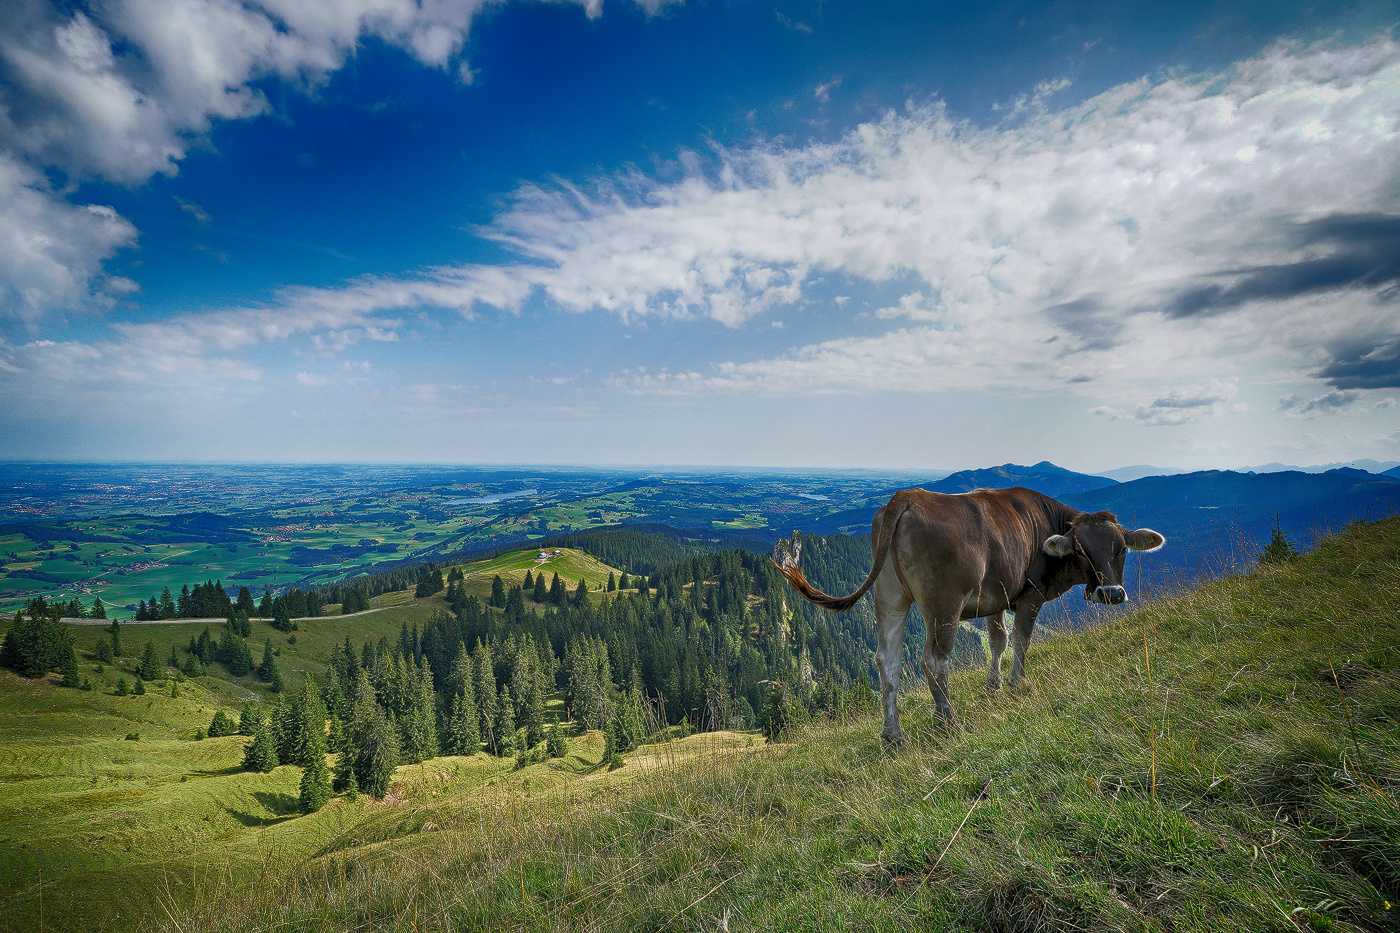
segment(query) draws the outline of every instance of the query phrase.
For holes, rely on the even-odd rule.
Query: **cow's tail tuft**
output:
[[[881,539],[873,554],[873,566],[867,578],[855,592],[845,597],[832,596],[818,589],[807,580],[800,567],[800,535],[794,532],[790,558],[781,545],[773,551],[777,557],[771,558],[777,569],[795,590],[809,602],[835,612],[845,612],[852,608],[869,589],[880,574],[893,541],[894,532],[899,519],[908,507],[908,502],[901,502],[887,517],[883,525]]]

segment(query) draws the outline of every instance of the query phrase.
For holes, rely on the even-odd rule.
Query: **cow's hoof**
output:
[[[985,683],[985,692],[992,693],[999,691],[1002,686],[1002,682],[999,680],[987,680]]]
[[[881,737],[885,745],[892,747],[902,745],[905,741],[902,732],[882,732]]]

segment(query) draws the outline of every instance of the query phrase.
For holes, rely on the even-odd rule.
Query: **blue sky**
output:
[[[1183,468],[1400,457],[1400,51],[1395,4],[1057,4],[530,2],[135,0],[55,5],[18,0],[0,35],[0,458],[391,461],[955,468],[1046,459],[1086,471],[1144,462]]]

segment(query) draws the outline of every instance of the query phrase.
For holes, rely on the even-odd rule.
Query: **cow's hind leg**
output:
[[[948,675],[951,668],[951,658],[959,625],[959,618],[963,599],[937,606],[931,601],[920,600],[920,606],[928,627],[928,633],[921,659],[921,665],[933,697],[938,717],[946,723],[952,723],[954,716],[948,693]]]
[[[877,623],[878,640],[876,658],[880,679],[880,688],[884,720],[882,738],[893,744],[903,740],[898,716],[897,695],[902,665],[905,622],[912,599],[889,566],[877,580],[872,590]]]
[[[985,617],[988,635],[990,654],[990,663],[986,683],[987,689],[993,691],[998,690],[1002,687],[1001,666],[1001,659],[1007,644],[1007,633],[1004,622],[1004,614],[1000,611]]]

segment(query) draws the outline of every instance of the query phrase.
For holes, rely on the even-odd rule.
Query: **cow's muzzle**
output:
[[[1097,586],[1088,597],[1093,601],[1108,605],[1118,605],[1127,601],[1127,596],[1125,588],[1121,586]]]

